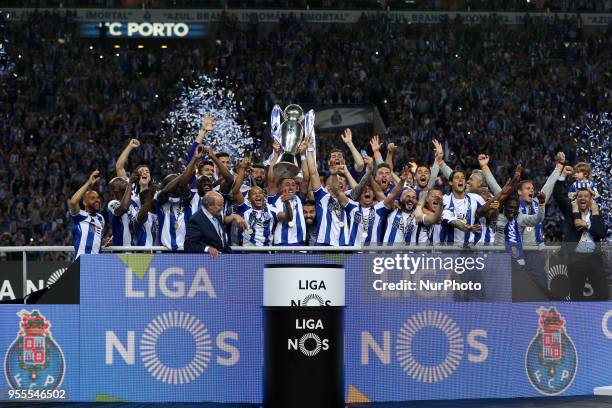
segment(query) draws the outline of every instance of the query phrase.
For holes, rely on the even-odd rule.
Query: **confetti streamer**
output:
[[[600,212],[604,218],[608,228],[608,241],[612,240],[612,172],[611,153],[612,147],[610,142],[610,138],[612,133],[612,115],[608,113],[603,113],[598,115],[591,114],[587,114],[584,122],[582,126],[575,126],[572,130],[572,134],[576,145],[577,155],[580,159],[590,163],[592,168],[591,175],[592,180],[596,183],[601,197],[596,201],[600,208]]]
[[[235,93],[220,79],[202,75],[192,84],[180,84],[180,95],[174,102],[174,110],[170,112],[164,121],[165,129],[162,139],[162,146],[169,160],[164,164],[169,168],[176,168],[178,163],[182,165],[193,142],[201,127],[204,115],[211,112],[214,117],[214,130],[205,136],[203,144],[211,147],[216,153],[221,152],[228,153],[233,164],[253,149],[253,139],[250,135],[250,130],[246,122],[239,123],[240,117],[244,117],[244,110],[234,99]]]
[[[0,77],[6,76],[12,72],[15,66],[11,60],[7,52],[8,39],[6,38],[7,22],[10,16],[8,12],[0,11]]]

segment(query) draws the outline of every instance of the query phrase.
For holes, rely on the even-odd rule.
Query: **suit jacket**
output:
[[[214,225],[213,224],[204,213],[202,209],[199,209],[196,213],[191,216],[186,228],[186,236],[184,246],[184,251],[188,253],[205,253],[205,246],[213,247],[224,253],[231,253],[231,248],[224,230],[223,231],[225,242],[225,246],[223,243]]]
[[[578,230],[574,225],[574,219],[580,218],[578,213],[574,214],[571,206],[571,202],[567,195],[567,191],[563,181],[557,181],[554,186],[553,195],[564,217],[564,231],[563,246],[568,251],[575,251],[577,245],[582,235],[583,230]],[[592,236],[597,248],[597,252],[600,252],[599,242],[607,235],[607,228],[605,222],[600,214],[590,216],[591,226],[588,231]]]

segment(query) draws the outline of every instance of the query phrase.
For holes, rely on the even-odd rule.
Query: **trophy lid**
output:
[[[300,106],[296,104],[290,104],[285,108],[284,113],[283,111],[286,120],[293,120],[300,121],[303,119],[304,113],[303,109]]]

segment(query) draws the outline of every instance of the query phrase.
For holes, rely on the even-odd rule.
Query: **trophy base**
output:
[[[284,161],[282,161],[273,166],[273,171],[279,181],[284,178],[295,178],[299,172],[299,167],[295,163]]]

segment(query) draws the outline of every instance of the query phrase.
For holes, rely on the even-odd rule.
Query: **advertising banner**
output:
[[[183,23],[189,22],[200,23],[212,23],[221,21],[227,15],[240,22],[278,23],[281,19],[289,17],[300,19],[308,23],[321,24],[336,24],[357,23],[363,14],[370,15],[384,16],[393,24],[441,24],[459,18],[466,24],[478,24],[495,15],[500,24],[513,25],[523,25],[527,15],[534,23],[580,17],[584,26],[608,26],[612,21],[612,15],[608,14],[572,13],[551,13],[543,11],[525,13],[503,12],[431,11],[385,11],[363,10],[295,10],[253,9],[161,9],[141,10],[137,9],[87,8],[38,8],[7,8],[12,19],[25,19],[35,11],[69,15],[78,22],[136,22]]]
[[[81,305],[0,305],[0,346],[4,375],[0,381],[0,400],[13,400],[17,390],[65,390],[65,399],[87,401],[204,401],[258,403],[262,401],[263,341],[263,272],[266,265],[318,265],[343,266],[346,275],[344,323],[346,397],[348,402],[543,396],[591,394],[594,387],[612,384],[612,303],[511,302],[510,263],[505,254],[443,253],[433,254],[411,254],[297,255],[223,255],[219,257],[179,254],[153,254],[87,255],[81,257]],[[307,283],[297,282],[300,300],[319,297],[326,300],[325,291],[335,283],[322,276]]]

